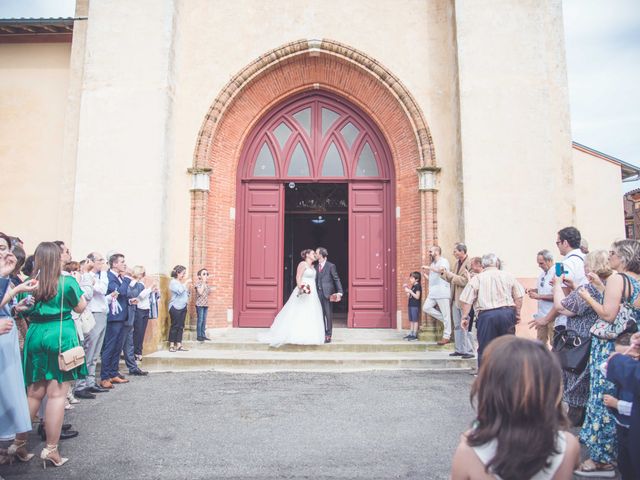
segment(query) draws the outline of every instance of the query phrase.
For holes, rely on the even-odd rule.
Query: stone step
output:
[[[355,342],[333,341],[329,344],[321,345],[283,345],[277,348],[273,348],[266,344],[259,343],[255,341],[224,341],[214,340],[209,342],[185,341],[182,345],[191,350],[235,350],[299,352],[311,351],[318,352],[415,352],[438,351],[453,351],[449,345],[442,347],[433,342],[409,341],[398,341],[378,342],[372,341],[364,342]],[[166,343],[160,347],[168,350],[168,344]]]
[[[163,350],[144,356],[141,367],[152,372],[211,370],[256,373],[282,371],[333,371],[394,370],[461,371],[469,371],[475,367],[475,359],[464,360],[457,357],[450,357],[447,352],[351,352],[312,350],[297,351],[269,350],[265,351],[253,350],[232,350],[195,349],[185,352],[170,352]]]

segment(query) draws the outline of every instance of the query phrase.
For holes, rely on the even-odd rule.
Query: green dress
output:
[[[25,384],[29,385],[44,380],[56,380],[60,383],[84,378],[87,373],[86,364],[66,372],[61,371],[58,366],[58,357],[60,349],[60,326],[62,322],[62,351],[78,346],[79,342],[74,322],[71,316],[71,312],[80,301],[83,292],[76,280],[70,276],[60,276],[57,295],[46,302],[36,302],[33,307],[23,314],[29,317],[30,323],[25,339],[23,361]],[[61,293],[64,288],[63,321],[60,321]]]

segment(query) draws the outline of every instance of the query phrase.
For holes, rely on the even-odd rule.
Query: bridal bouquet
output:
[[[299,297],[301,295],[306,294],[310,294],[311,290],[309,285],[307,284],[301,284],[301,286],[299,287],[297,296]]]

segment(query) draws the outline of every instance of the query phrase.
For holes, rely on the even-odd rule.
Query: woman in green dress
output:
[[[48,397],[45,411],[47,444],[41,453],[44,466],[49,462],[58,467],[69,461],[58,453],[58,443],[64,416],[65,401],[70,382],[86,376],[86,365],[81,366],[67,372],[59,370],[58,361],[59,353],[80,345],[70,311],[81,313],[87,305],[81,288],[73,277],[61,275],[61,258],[60,249],[55,243],[43,242],[36,248],[34,271],[40,283],[34,294],[35,304],[24,314],[30,318],[30,325],[25,339],[23,364],[30,413],[32,418],[35,416],[45,395]],[[26,440],[26,435],[18,440]]]

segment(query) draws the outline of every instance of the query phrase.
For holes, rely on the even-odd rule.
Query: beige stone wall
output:
[[[574,222],[575,218],[568,94],[561,5],[560,0],[523,0],[506,2],[501,0],[456,0],[461,125],[465,237],[471,251],[477,253],[495,252],[506,262],[507,268],[519,277],[534,277],[537,273],[534,254],[540,249],[553,247],[557,230]]]
[[[590,250],[601,249],[608,250],[614,240],[625,238],[624,223],[624,215],[621,178],[621,169],[619,165],[574,148],[572,149],[576,192],[576,225],[589,243]]]
[[[67,43],[39,43],[35,44],[0,44],[0,158],[2,185],[0,192],[0,204],[3,212],[0,230],[12,235],[20,236],[29,248],[33,248],[40,240],[68,239],[71,229],[71,213],[64,207],[73,191],[60,183],[60,176],[65,167],[63,163],[63,150],[66,103],[69,78],[69,66],[71,45]]]
[[[167,165],[174,161],[172,135],[168,120],[171,115],[171,47],[173,36],[173,2],[137,1],[90,2],[86,30],[83,77],[81,84],[72,247],[83,255],[95,249],[102,251],[117,250],[125,254],[130,265],[143,264],[151,273],[166,272],[164,257],[168,237],[176,236],[188,245],[188,230],[167,222],[166,209],[178,209],[180,215],[188,218],[189,210],[182,198],[189,199],[187,188],[171,200],[165,194],[167,182],[179,183],[187,176],[185,171],[168,170]],[[169,173],[178,178],[168,178]]]
[[[168,256],[175,262],[188,258],[189,215],[185,215],[191,203],[184,193],[189,187],[189,179],[181,176],[192,164],[195,141],[206,112],[229,78],[265,52],[288,42],[300,39],[332,39],[346,44],[376,59],[400,78],[421,107],[434,137],[438,162],[443,168],[441,183],[443,201],[439,203],[439,210],[445,218],[456,219],[460,208],[460,197],[453,192],[456,182],[456,121],[455,43],[453,33],[453,8],[449,0],[430,1],[400,0],[390,2],[350,1],[274,0],[269,2],[208,0],[177,1],[175,59],[175,91],[173,125],[175,136],[175,157],[170,167],[175,171],[167,193],[175,208],[168,212],[171,225],[175,225],[176,233],[169,241]],[[440,223],[440,236],[447,245],[457,239],[458,222],[453,220]]]

